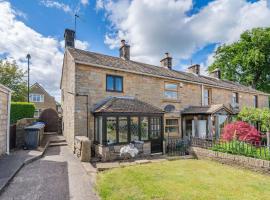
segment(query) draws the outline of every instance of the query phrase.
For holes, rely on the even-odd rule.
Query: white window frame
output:
[[[179,99],[178,90],[178,84],[176,83],[169,82],[165,82],[164,85],[164,98],[166,99],[173,100],[177,100]],[[165,94],[169,92],[170,93],[175,93],[176,95],[175,99],[174,97],[172,97],[168,96]],[[174,88],[170,88],[166,87],[169,85],[173,85],[176,87]]]
[[[211,89],[209,88],[203,88],[203,106],[207,106],[211,105]],[[205,93],[207,90],[207,96],[206,98]]]
[[[34,112],[34,118],[39,118],[41,113],[41,109],[36,109]],[[37,115],[35,114],[38,113]]]
[[[177,132],[174,133],[177,133],[179,136],[179,119],[177,118],[165,118],[165,134],[171,134],[167,132],[166,129],[171,127],[176,128]],[[167,120],[177,120],[177,124],[175,124],[171,125],[167,124]]]
[[[42,94],[38,94],[32,93],[28,96],[30,96],[30,102],[40,102],[40,103],[44,102],[44,95]]]

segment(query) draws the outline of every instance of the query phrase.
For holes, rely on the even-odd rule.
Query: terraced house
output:
[[[64,57],[61,83],[63,115],[63,131],[69,144],[73,145],[74,137],[78,135],[88,136],[91,140],[95,149],[95,153],[103,157],[108,157],[113,151],[117,151],[123,145],[137,140],[144,141],[144,153],[148,154],[163,151],[163,140],[167,137],[188,137],[192,136],[203,137],[219,137],[224,124],[229,121],[231,117],[240,111],[243,106],[256,107],[269,107],[268,94],[256,90],[233,82],[221,79],[219,70],[214,70],[210,76],[204,76],[200,74],[200,65],[190,66],[187,72],[174,70],[172,63],[172,58],[167,52],[158,66],[151,65],[130,60],[130,47],[122,39],[119,51],[119,58],[74,48],[74,31],[66,29],[65,34],[66,49]]]

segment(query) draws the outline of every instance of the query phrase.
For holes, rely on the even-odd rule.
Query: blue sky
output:
[[[158,65],[165,51],[170,52],[173,58],[174,68],[178,70],[185,70],[190,63],[199,64],[205,69],[213,60],[213,54],[217,46],[224,43],[231,43],[237,40],[242,32],[253,27],[265,27],[270,25],[270,9],[265,0],[192,0],[175,1],[171,0],[157,0],[153,1],[139,0],[64,0],[0,0],[0,33],[0,37],[5,39],[0,44],[0,58],[15,59],[21,67],[25,69],[25,56],[29,51],[32,56],[32,74],[31,83],[39,82],[53,95],[59,100],[60,93],[59,86],[63,54],[63,34],[65,28],[74,28],[74,12],[78,13],[80,17],[77,22],[77,47],[118,57],[118,47],[120,39],[125,39],[131,44],[131,57],[135,60]]]

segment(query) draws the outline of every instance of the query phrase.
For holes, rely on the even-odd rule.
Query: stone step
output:
[[[69,145],[65,142],[56,142],[54,143],[50,143],[49,147],[50,145],[50,147],[59,146],[65,146]]]
[[[50,143],[62,143],[67,141],[64,139],[59,139],[57,140],[51,140]]]

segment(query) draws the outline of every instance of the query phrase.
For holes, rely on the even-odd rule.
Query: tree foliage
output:
[[[241,121],[237,121],[226,125],[223,130],[222,137],[223,140],[228,141],[236,140],[240,141],[251,142],[259,142],[261,139],[260,132],[253,126],[252,126],[246,122]]]
[[[24,79],[25,73],[23,70],[19,69],[18,64],[17,66],[16,62],[12,62],[0,60],[0,83],[13,90],[12,97],[12,101],[18,102],[19,101],[26,101],[27,93],[27,83]]]
[[[261,129],[264,131],[270,131],[270,110],[267,108],[259,109],[261,108],[244,107],[238,115],[238,119],[249,123],[252,124],[256,124],[257,122],[261,125]]]
[[[248,86],[251,86],[259,90],[270,93],[270,28],[255,28],[241,34],[240,40],[234,43],[220,46],[216,51],[213,64],[209,66],[208,71],[210,72],[217,68],[221,68],[221,74],[222,78],[229,80],[235,81]]]

